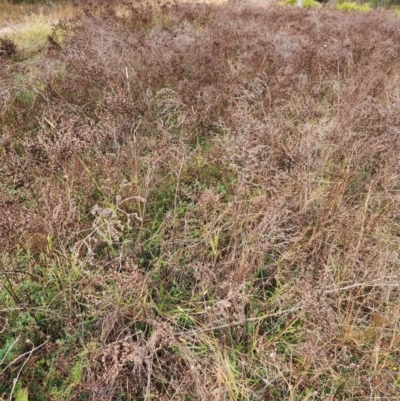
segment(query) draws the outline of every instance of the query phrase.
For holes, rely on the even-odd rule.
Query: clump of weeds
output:
[[[1,40],[0,70],[0,398],[22,400],[328,400],[396,399],[399,387],[400,183],[400,90],[400,21],[392,12],[344,13],[325,7],[315,10],[280,7],[262,8],[231,3],[220,6],[180,4],[142,7],[131,3],[81,2],[69,18],[46,30],[34,50],[28,42]]]

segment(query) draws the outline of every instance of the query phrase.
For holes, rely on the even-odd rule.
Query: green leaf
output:
[[[28,401],[28,389],[26,388],[17,388],[15,391],[15,401]]]

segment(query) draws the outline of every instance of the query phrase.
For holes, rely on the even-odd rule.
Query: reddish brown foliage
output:
[[[1,81],[1,162],[0,241],[4,259],[27,254],[25,265],[35,284],[56,282],[61,296],[48,299],[60,309],[57,317],[41,306],[41,326],[31,329],[39,339],[48,334],[53,344],[76,335],[75,325],[82,325],[82,337],[70,349],[87,359],[82,379],[70,396],[109,400],[125,393],[126,399],[241,399],[306,399],[312,390],[316,400],[329,393],[338,399],[362,399],[369,396],[396,397],[396,380],[388,369],[392,355],[398,354],[399,251],[400,99],[400,20],[387,12],[348,14],[328,10],[310,11],[293,8],[252,8],[175,5],[158,10],[132,7],[117,17],[114,7],[97,3],[94,8],[88,4],[78,19],[61,24],[68,34],[61,51],[51,48],[38,60],[2,60]],[[55,265],[63,279],[49,280],[36,264],[39,259],[51,272]],[[34,79],[16,86],[15,75],[26,74],[34,68]],[[46,351],[61,363],[62,357],[51,347]],[[71,279],[77,294],[71,293]],[[27,382],[35,375],[29,370]]]

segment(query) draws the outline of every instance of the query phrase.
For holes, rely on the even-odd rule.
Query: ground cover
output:
[[[347,12],[326,8],[260,7],[231,3],[223,6],[183,4],[152,6],[99,2],[78,4],[72,13],[34,42],[23,45],[13,36],[1,40],[0,81],[0,398],[18,400],[336,400],[397,399],[399,390],[400,246],[400,19],[391,11]]]

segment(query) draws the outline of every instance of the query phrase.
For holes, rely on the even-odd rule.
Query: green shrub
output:
[[[345,1],[344,2],[340,2],[340,3],[336,5],[336,8],[340,10],[349,11],[353,11],[366,12],[370,11],[371,8],[369,4],[364,4],[362,5],[351,2]]]

